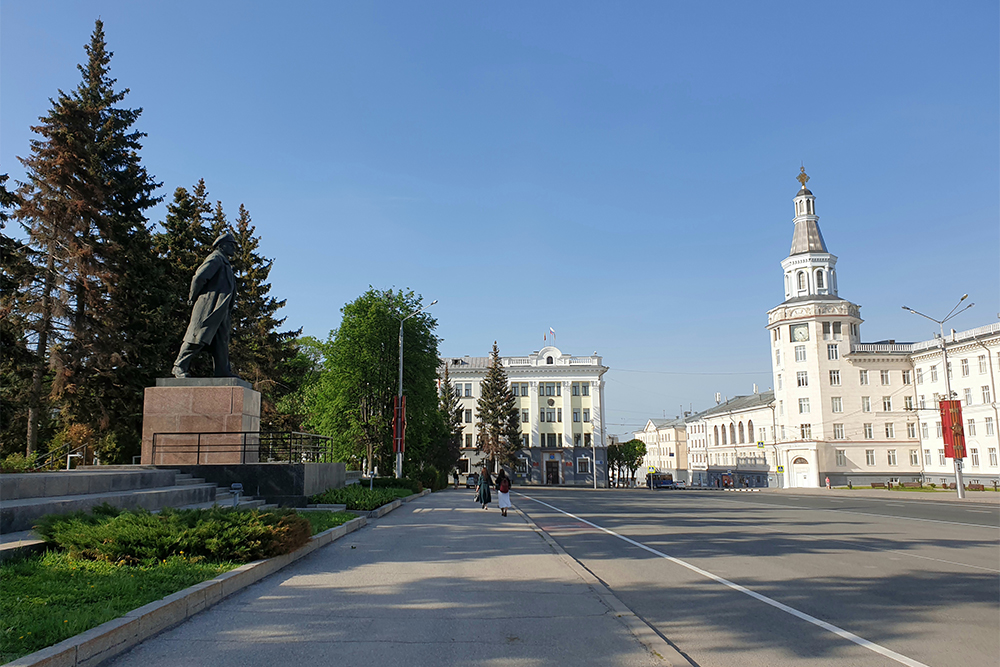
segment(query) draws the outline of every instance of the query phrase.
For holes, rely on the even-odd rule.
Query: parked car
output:
[[[469,473],[466,478],[466,488],[477,488],[479,481],[479,475],[476,473]]]
[[[681,489],[682,488],[686,488],[687,485],[685,481],[681,480],[679,480],[675,482],[675,488]]]

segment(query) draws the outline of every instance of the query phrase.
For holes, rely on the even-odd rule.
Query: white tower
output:
[[[819,470],[828,468],[820,458],[823,444],[837,438],[832,427],[841,420],[832,416],[828,390],[846,381],[847,363],[852,344],[860,342],[860,307],[839,297],[837,292],[836,257],[829,253],[819,227],[814,194],[804,186],[809,179],[803,167],[798,179],[802,186],[794,198],[795,211],[793,236],[790,254],[781,263],[784,274],[784,302],[768,312],[768,328],[771,339],[780,465],[784,466],[783,487],[819,487]]]

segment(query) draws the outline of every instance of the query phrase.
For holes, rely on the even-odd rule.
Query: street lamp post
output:
[[[976,304],[972,303],[959,310],[963,302],[968,298],[968,294],[964,294],[949,314],[941,320],[935,319],[906,306],[901,307],[907,311],[939,324],[941,346],[943,361],[946,393],[945,400],[952,401],[952,394],[950,386],[950,377],[947,356],[946,342],[944,336],[943,324]],[[964,482],[962,472],[962,462],[957,456],[953,458],[956,480],[957,496],[960,500],[965,498]]]
[[[406,320],[422,312],[426,309],[438,303],[436,299],[428,305],[424,306],[404,317],[398,318],[400,323],[398,345],[399,343],[398,386],[398,410],[402,412],[403,380],[403,325]],[[396,452],[396,466],[395,475],[397,479],[402,478],[402,471],[403,453],[401,449]],[[395,415],[397,420],[397,428],[401,428],[405,415]]]

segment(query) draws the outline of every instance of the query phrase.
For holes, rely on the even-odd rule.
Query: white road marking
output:
[[[929,667],[925,664],[893,651],[836,626],[730,581],[687,562],[671,556],[549,504],[526,495],[521,494],[526,498],[565,515],[587,524],[603,532],[685,568],[789,614],[826,630],[858,645],[909,667]]]
[[[906,556],[954,565],[987,571],[989,572],[1000,573],[1000,570],[947,560],[924,556],[906,552],[893,550],[886,550],[887,552],[896,553]]]
[[[988,510],[982,510],[968,509],[967,512],[978,513],[984,513],[991,514],[994,513]]]

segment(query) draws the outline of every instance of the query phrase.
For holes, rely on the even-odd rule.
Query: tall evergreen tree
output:
[[[438,466],[439,470],[446,472],[455,466],[461,455],[460,449],[463,428],[462,413],[458,393],[450,379],[447,365],[445,365],[440,391],[439,410],[444,427],[444,431],[442,439],[442,465]]]
[[[271,284],[267,281],[274,261],[259,255],[260,237],[255,234],[250,215],[245,206],[240,204],[234,232],[238,249],[232,260],[236,281],[236,304],[233,315],[233,328],[230,354],[232,366],[237,375],[251,382],[262,395],[261,425],[263,430],[280,430],[284,423],[276,407],[281,398],[295,388],[284,382],[289,363],[297,355],[294,341],[301,333],[301,329],[293,331],[278,331],[286,318],[277,318],[275,313],[287,303],[271,296]]]
[[[481,394],[477,402],[477,420],[476,424],[478,440],[477,448],[488,458],[503,464],[512,464],[521,443],[521,429],[518,409],[500,358],[498,346],[494,341],[489,367],[480,387]]]
[[[60,93],[49,114],[33,130],[43,138],[32,141],[32,156],[22,160],[29,177],[21,192],[25,203],[19,214],[28,224],[32,243],[46,254],[37,327],[36,370],[45,368],[48,355],[56,371],[52,394],[61,401],[65,421],[88,424],[103,436],[114,434],[128,450],[107,453],[123,458],[139,447],[143,389],[164,367],[170,345],[162,329],[168,301],[145,212],[160,200],[154,194],[158,186],[140,161],[142,133],[132,128],[143,110],[120,107],[129,89],[117,90],[108,70],[113,53],[107,51],[102,21],[97,21],[87,50],[87,64],[79,66],[83,81],[71,94]],[[64,344],[53,347],[50,337],[61,323],[65,328]],[[33,377],[32,408],[38,408],[41,387]],[[60,314],[55,306],[57,294],[66,294],[66,311]],[[33,448],[32,428],[29,424],[28,448]]]

